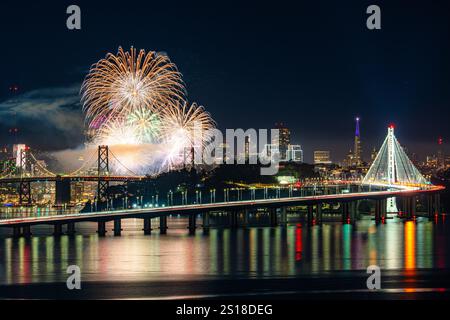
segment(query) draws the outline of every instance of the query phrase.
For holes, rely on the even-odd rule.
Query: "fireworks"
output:
[[[129,52],[125,52],[120,46],[117,55],[108,53],[106,57],[93,65],[81,88],[83,108],[89,127],[101,121],[126,118],[128,114],[143,107],[157,113],[160,109],[169,107],[180,100],[184,100],[184,87],[181,76],[176,67],[167,56],[151,51],[147,53],[143,50],[136,54],[136,49],[132,47]]]
[[[126,121],[125,125],[134,128],[136,137],[139,143],[153,143],[157,142],[160,131],[161,120],[159,115],[150,111],[150,109],[140,108],[129,114]]]
[[[194,102],[190,107],[185,101],[182,106],[178,106],[175,108],[166,109],[163,113],[162,120],[163,125],[161,131],[161,136],[162,140],[167,146],[167,155],[165,163],[170,168],[190,159],[186,159],[187,155],[191,153],[191,148],[198,148],[203,149],[209,138],[208,131],[216,126],[210,115],[202,106],[199,106]]]
[[[120,48],[117,55],[109,54],[93,66],[81,87],[82,100],[88,128],[96,132],[91,143],[95,145],[105,144],[116,150],[120,150],[120,161],[130,169],[143,174],[158,172],[165,169],[180,166],[187,160],[186,155],[194,148],[203,147],[208,137],[205,131],[216,126],[209,113],[195,103],[189,106],[184,99],[184,88],[180,73],[167,56],[141,50],[137,56],[133,47],[129,53]],[[134,150],[131,153],[122,150]]]
[[[130,145],[141,144],[136,134],[136,128],[128,125],[124,123],[120,120],[116,120],[105,123],[98,132],[94,140],[94,143],[100,145]]]

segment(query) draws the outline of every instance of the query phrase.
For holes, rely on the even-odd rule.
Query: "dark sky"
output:
[[[107,52],[116,52],[119,46],[166,52],[183,74],[189,99],[205,106],[221,128],[271,128],[275,121],[283,121],[291,128],[294,142],[302,144],[307,160],[311,160],[313,149],[331,149],[333,160],[340,160],[352,144],[355,116],[360,115],[363,147],[367,155],[371,148],[380,145],[390,122],[396,123],[398,140],[410,150],[424,154],[435,150],[437,137],[450,138],[449,118],[450,91],[450,6],[447,1],[272,1],[265,4],[261,1],[210,1],[206,2],[184,1],[123,1],[119,2],[93,1],[36,1],[31,4],[19,1],[2,1],[0,5],[1,56],[0,63],[0,144],[9,143],[8,128],[18,126],[20,131],[17,139],[43,149],[60,149],[78,146],[83,140],[77,121],[81,123],[78,89],[91,64],[104,57]],[[66,7],[71,4],[79,4],[82,12],[82,31],[69,31],[66,27]],[[366,7],[371,4],[379,4],[382,12],[382,30],[371,31],[366,28]],[[11,98],[9,88],[12,83],[20,85],[20,95]]]

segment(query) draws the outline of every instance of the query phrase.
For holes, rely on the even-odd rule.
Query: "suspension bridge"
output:
[[[223,201],[216,202],[215,192],[210,194],[209,202],[204,204],[200,193],[189,203],[187,194],[182,194],[179,204],[175,202],[172,195],[167,194],[167,202],[161,206],[157,203],[145,207],[141,200],[140,207],[130,209],[126,207],[115,210],[97,211],[82,213],[66,213],[62,211],[54,215],[42,216],[14,217],[0,220],[0,227],[11,227],[15,236],[31,236],[31,226],[41,224],[54,225],[55,235],[62,234],[62,226],[66,225],[66,232],[70,234],[75,232],[75,223],[89,221],[98,223],[98,234],[102,236],[106,235],[106,222],[114,221],[114,235],[121,235],[121,219],[135,218],[142,219],[144,234],[150,234],[152,229],[152,219],[158,219],[161,234],[167,231],[167,217],[172,214],[188,215],[188,228],[190,233],[195,233],[197,226],[197,218],[201,217],[201,224],[206,233],[210,227],[210,217],[219,211],[229,217],[230,226],[248,225],[248,217],[252,212],[263,211],[268,215],[272,226],[287,224],[289,214],[303,214],[309,225],[321,224],[325,213],[340,214],[343,223],[354,223],[361,213],[359,207],[361,201],[370,202],[375,223],[384,223],[390,214],[396,214],[403,219],[415,219],[418,214],[417,207],[421,208],[421,214],[431,219],[438,219],[440,212],[440,193],[445,187],[431,185],[420,173],[407,156],[394,134],[394,126],[389,126],[387,135],[374,161],[363,180],[359,182],[346,182],[294,189],[291,185],[283,195],[278,189],[274,196],[269,196],[267,191],[257,194],[255,190],[249,190],[245,198],[238,189],[235,198],[230,198],[229,191],[224,191]],[[29,183],[48,179],[48,181],[72,181],[77,178],[86,181],[96,181],[98,185],[98,198],[106,197],[109,181],[138,181],[146,178],[138,175],[122,176],[109,176],[109,151],[107,146],[99,146],[97,162],[98,172],[97,176],[84,176],[68,175],[64,176],[52,175],[45,177],[27,177],[22,173],[20,177],[5,177],[0,179],[0,183],[13,183],[26,184],[18,189],[23,193],[22,200],[30,201]],[[334,209],[330,209],[330,204],[335,205]]]
[[[70,186],[71,182],[97,182],[97,197],[98,201],[102,202],[107,200],[108,190],[110,182],[116,182],[141,181],[149,177],[138,175],[124,165],[106,145],[98,146],[96,164],[95,162],[94,151],[79,168],[72,172],[65,174],[54,173],[43,166],[36,158],[29,148],[21,149],[18,161],[19,164],[15,170],[5,170],[0,176],[0,184],[18,184],[19,205],[32,205],[32,193],[31,183],[55,182],[55,205],[62,205],[70,203]],[[110,154],[126,174],[125,175],[111,174],[109,165],[110,161]],[[86,175],[84,170],[95,166],[97,175]]]

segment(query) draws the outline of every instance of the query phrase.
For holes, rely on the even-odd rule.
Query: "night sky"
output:
[[[234,3],[229,1],[152,1],[90,2],[71,1],[37,2],[2,1],[0,5],[1,54],[0,65],[0,144],[10,143],[12,139],[7,130],[16,126],[20,130],[15,140],[46,151],[76,147],[83,142],[81,113],[79,101],[79,87],[91,65],[110,52],[116,52],[119,46],[166,52],[182,73],[187,88],[189,101],[204,105],[221,128],[271,128],[276,121],[283,121],[292,131],[292,141],[303,146],[306,160],[311,162],[313,149],[331,150],[333,160],[339,161],[352,146],[355,116],[360,116],[362,143],[366,158],[373,147],[379,147],[390,122],[396,123],[398,140],[410,150],[422,154],[435,152],[437,136],[443,136],[448,150],[450,103],[450,7],[447,1],[283,1]],[[71,4],[79,4],[82,14],[82,30],[72,32],[66,28],[66,7]],[[366,7],[371,4],[380,5],[382,14],[382,29],[373,31],[366,29]],[[19,93],[12,97],[9,87],[14,84],[19,85]]]

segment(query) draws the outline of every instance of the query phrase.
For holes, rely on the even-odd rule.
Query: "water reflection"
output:
[[[384,269],[400,269],[411,274],[422,268],[448,268],[448,226],[420,219],[416,222],[390,221],[386,224],[375,226],[372,221],[362,220],[354,225],[335,223],[326,224],[310,228],[301,224],[294,225],[284,228],[212,229],[207,237],[199,232],[194,236],[188,236],[184,228],[171,228],[166,236],[154,233],[150,236],[141,235],[141,220],[130,220],[125,222],[122,237],[108,236],[102,239],[97,236],[93,225],[80,225],[81,234],[74,236],[63,236],[59,238],[41,235],[38,227],[33,232],[34,236],[30,239],[0,238],[0,284],[65,281],[67,267],[73,263],[80,266],[84,280],[99,281],[114,280],[159,280],[163,277],[177,278],[237,276],[253,277],[290,276],[349,270],[364,270],[373,263]]]

